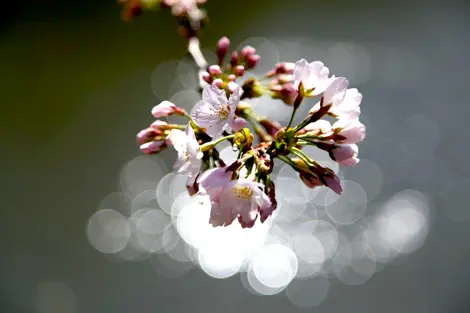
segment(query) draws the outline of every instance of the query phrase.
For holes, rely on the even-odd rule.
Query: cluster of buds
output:
[[[242,227],[253,227],[258,219],[262,223],[266,221],[277,207],[275,185],[271,178],[276,158],[291,166],[298,174],[302,182],[311,189],[325,186],[338,194],[342,192],[341,181],[332,169],[322,166],[303,151],[304,146],[314,146],[327,152],[331,159],[345,166],[354,166],[359,162],[357,144],[365,138],[365,127],[359,120],[362,95],[354,88],[349,88],[349,81],[343,77],[330,76],[329,70],[321,61],[307,62],[304,58],[294,63],[285,62],[277,64],[261,79],[251,77],[240,83],[246,71],[255,68],[261,58],[251,45],[230,53],[230,40],[226,37],[221,38],[216,45],[217,64],[208,65],[199,47],[198,33],[206,14],[197,7],[206,0],[117,0],[125,4],[125,16],[129,19],[142,13],[144,9],[159,7],[170,8],[189,41],[188,51],[193,57],[199,69],[202,100],[194,104],[191,113],[168,101],[163,101],[152,109],[152,114],[157,120],[137,134],[137,141],[142,151],[147,154],[154,154],[172,146],[178,154],[173,170],[178,174],[187,176],[186,186],[189,194],[206,197],[212,206],[209,223],[214,226],[227,226],[237,220]],[[243,100],[263,96],[280,100],[293,108],[289,123],[285,126],[266,117],[258,116],[252,107]],[[295,116],[304,99],[319,96],[319,101],[310,109],[308,115],[297,125],[292,125]],[[228,165],[219,155],[218,144],[228,142],[238,154],[237,160]],[[177,114],[188,119],[186,124],[171,124],[161,119]],[[322,117],[337,119],[333,124]]]
[[[219,88],[232,92],[236,89],[238,85],[235,82],[238,77],[242,77],[245,73],[245,71],[255,68],[261,57],[256,53],[256,49],[250,46],[245,46],[239,51],[232,51],[229,62],[225,62],[225,59],[229,53],[230,41],[227,37],[222,37],[218,42],[216,48],[217,64],[209,65],[206,70],[201,73],[201,78],[205,83],[214,85]]]
[[[141,15],[144,11],[155,10],[159,8],[171,10],[172,15],[176,17],[178,22],[178,30],[181,35],[188,38],[196,36],[198,31],[203,27],[206,19],[206,12],[199,7],[199,6],[203,4],[208,0],[116,0],[120,4],[124,6],[121,15],[123,20],[129,21]]]
[[[206,85],[202,91],[202,101],[198,102],[189,113],[166,100],[152,109],[152,114],[157,118],[175,115],[185,116],[189,122],[185,125],[176,125],[157,120],[147,129],[138,134],[138,141],[144,153],[156,153],[169,146],[173,146],[178,154],[174,167],[175,173],[187,175],[187,189],[191,195],[197,194],[208,198],[212,206],[209,222],[214,226],[227,226],[237,219],[242,227],[253,227],[258,219],[263,223],[277,207],[274,182],[270,180],[276,157],[292,167],[298,174],[303,183],[310,188],[325,186],[338,194],[342,192],[341,182],[332,169],[322,166],[306,154],[302,149],[306,146],[314,146],[329,153],[331,159],[345,166],[354,166],[359,162],[357,143],[365,139],[365,126],[359,121],[361,94],[355,89],[349,89],[347,78],[330,76],[328,68],[318,61],[310,63],[303,59],[294,64],[286,63],[279,64],[268,76],[291,75],[289,83],[296,93],[292,102],[293,110],[289,124],[284,126],[265,117],[258,117],[250,106],[242,101],[246,89],[233,82],[231,89],[214,83]],[[293,119],[304,98],[320,96],[320,100],[310,110],[308,115],[297,125],[292,125]],[[227,164],[220,158],[217,145],[227,140],[239,154],[237,160],[231,164]],[[223,45],[219,43],[218,48],[221,61],[228,51],[228,44]],[[327,116],[337,119],[333,124],[322,118]],[[257,142],[252,131],[259,137]],[[276,98],[271,92],[266,95]],[[220,41],[227,43],[226,39]]]

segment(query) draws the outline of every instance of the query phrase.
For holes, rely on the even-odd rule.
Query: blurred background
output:
[[[149,109],[167,98],[189,108],[195,96],[186,86],[194,82],[194,69],[185,55],[186,43],[176,34],[175,21],[168,12],[150,12],[130,23],[120,21],[120,7],[112,1],[27,1],[5,4],[0,33],[1,93],[2,216],[0,220],[2,255],[0,262],[0,312],[13,313],[241,312],[348,312],[415,313],[470,312],[470,245],[470,210],[468,199],[470,176],[468,137],[464,128],[470,111],[468,89],[470,5],[464,1],[345,1],[209,0],[205,7],[211,19],[202,36],[202,47],[212,52],[219,37],[229,35],[234,48],[245,43],[257,47],[263,61],[259,68],[265,72],[274,61],[321,60],[338,76],[345,76],[364,96],[361,119],[368,129],[368,136],[360,146],[361,163],[352,170],[339,171],[341,176],[351,182],[355,216],[344,217],[340,207],[326,209],[314,201],[310,211],[327,221],[323,226],[340,225],[342,236],[334,229],[335,245],[353,240],[357,232],[345,226],[375,219],[384,210],[401,214],[393,203],[406,200],[408,211],[396,218],[401,226],[386,230],[404,237],[388,241],[390,245],[410,236],[412,244],[374,249],[376,257],[354,264],[350,245],[348,264],[334,263],[331,272],[324,271],[308,279],[294,281],[291,288],[272,296],[259,296],[238,273],[226,279],[216,279],[172,253],[143,254],[128,247],[129,237],[108,243],[96,220],[97,209],[114,209],[118,217],[129,217],[128,204],[132,175],[147,175],[157,183],[164,178],[159,195],[179,196],[170,183],[173,150],[144,161],[135,143],[135,134],[153,121]],[[257,103],[259,111],[285,121],[285,108],[280,104]],[[176,246],[183,240],[167,235],[166,245]],[[286,200],[294,190],[284,189]]]

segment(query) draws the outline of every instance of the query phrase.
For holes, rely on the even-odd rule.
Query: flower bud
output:
[[[261,57],[259,55],[255,54],[254,54],[246,57],[246,68],[249,69],[256,67]]]
[[[240,50],[240,56],[245,59],[249,56],[254,55],[256,53],[256,49],[253,47],[248,45],[244,47]]]
[[[307,172],[301,172],[300,171],[299,176],[302,181],[307,187],[312,188],[312,189],[316,187],[322,186],[324,185],[318,177],[314,174]]]
[[[245,72],[245,67],[243,65],[239,65],[234,68],[234,74],[237,76],[243,76]]]
[[[284,62],[276,64],[275,71],[276,74],[293,74],[293,71],[295,67],[295,63],[287,62]]]
[[[221,38],[220,38],[217,44],[216,49],[216,54],[219,60],[220,65],[228,52],[230,44],[230,40],[225,36]]]
[[[213,79],[212,85],[213,85],[220,89],[223,89],[224,83],[222,79],[218,78],[214,80]]]
[[[278,83],[282,85],[284,84],[291,83],[292,83],[292,75],[288,74],[282,74],[277,77],[277,79]]]
[[[343,165],[350,166],[354,166],[360,161],[357,157],[358,153],[358,146],[355,144],[337,144],[339,145],[335,145],[330,149],[329,154],[332,159]]]
[[[137,134],[137,142],[139,145],[143,145],[143,144],[151,141],[158,135],[162,135],[155,130],[154,129],[149,127],[149,128],[142,130]]]
[[[144,153],[149,154],[154,154],[159,152],[168,146],[168,140],[166,140],[166,136],[164,132],[154,128],[153,126],[148,128],[141,131],[137,134],[137,143],[139,144],[140,148]]]
[[[324,181],[325,185],[335,192],[336,193],[340,195],[342,193],[342,189],[341,185],[340,180],[337,176],[331,169],[325,168],[325,171],[322,178]]]
[[[210,74],[207,72],[202,72],[201,74],[201,78],[206,82],[210,84],[212,82],[212,78]]]
[[[245,119],[237,117],[238,118],[235,118],[231,125],[232,129],[233,132],[237,132],[241,130],[247,126],[247,121]]]
[[[174,114],[179,115],[184,115],[185,110],[177,106],[171,102],[167,101],[163,101],[158,105],[153,108],[151,112],[153,116],[157,118],[170,116]]]
[[[235,82],[236,78],[236,75],[234,74],[229,74],[227,78],[229,80],[227,81],[234,82]]]
[[[208,71],[211,75],[218,76],[222,75],[223,72],[222,71],[219,65],[211,65],[208,67]]]
[[[162,134],[166,131],[172,129],[172,127],[166,122],[161,120],[157,120],[151,124],[150,127],[155,131],[160,134]]]
[[[230,63],[232,66],[233,67],[237,66],[239,63],[239,58],[238,53],[237,51],[233,51],[231,56]]]
[[[285,104],[289,105],[293,105],[298,95],[298,91],[294,88],[292,84],[287,84],[282,86],[278,85],[271,87],[271,91],[275,92],[274,93],[273,98],[282,100]]]

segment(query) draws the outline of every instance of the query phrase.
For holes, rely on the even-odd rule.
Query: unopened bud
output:
[[[234,82],[236,79],[236,75],[234,74],[229,74],[227,78],[229,79],[227,80]]]
[[[245,67],[243,65],[239,65],[234,68],[234,74],[237,76],[243,76],[245,72]]]
[[[212,78],[210,74],[207,72],[202,72],[201,74],[201,78],[206,82],[210,84],[212,82]]]
[[[165,131],[173,128],[171,125],[164,121],[160,120],[155,120],[150,126],[152,129],[158,133],[162,133],[165,132]]]
[[[296,89],[290,84],[286,84],[281,87],[279,91],[276,90],[274,96],[273,94],[273,98],[279,99],[283,101],[285,103],[289,105],[293,105],[298,95],[298,93]]]
[[[216,86],[217,88],[222,89],[224,84],[223,80],[219,78],[218,78],[214,80],[213,79],[212,85]]]
[[[141,145],[148,142],[153,141],[153,140],[159,133],[155,130],[154,129],[149,127],[149,128],[142,130],[137,134],[137,142],[140,146]]]
[[[237,66],[239,63],[239,58],[238,53],[237,51],[233,51],[231,56],[230,63],[232,66],[233,67]]]
[[[250,69],[256,67],[261,57],[259,55],[255,54],[251,55],[246,57],[246,65],[247,69]]]
[[[277,79],[278,79],[278,83],[282,85],[284,84],[291,83],[293,79],[293,76],[290,74],[282,74],[280,75],[279,75]]]
[[[225,36],[221,38],[220,38],[217,44],[216,49],[216,53],[219,60],[219,64],[221,64],[228,51],[230,44],[230,40]]]
[[[299,176],[303,182],[306,186],[313,189],[313,188],[324,185],[318,177],[314,174],[306,172],[301,172],[300,171]]]
[[[177,107],[176,105],[169,101],[164,101],[159,104],[154,107],[153,107],[151,112],[153,116],[157,118],[170,116],[175,114],[176,115],[184,115],[185,112],[183,108]]]
[[[241,130],[246,127],[247,127],[247,122],[246,120],[242,118],[236,117],[233,121],[231,127],[233,132],[237,132]]]
[[[256,53],[256,49],[253,47],[248,45],[244,47],[240,50],[240,56],[246,59],[247,57],[255,54]]]
[[[340,181],[336,174],[330,169],[325,167],[325,171],[322,177],[324,181],[326,186],[328,187],[336,193],[340,195],[342,193],[342,189]]]
[[[208,69],[208,71],[211,75],[218,76],[222,75],[223,72],[222,71],[219,65],[210,65]]]
[[[295,67],[295,63],[287,62],[284,62],[276,64],[275,70],[276,74],[292,74]]]

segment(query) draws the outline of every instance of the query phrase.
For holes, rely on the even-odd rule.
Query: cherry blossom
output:
[[[346,119],[342,119],[335,122],[332,126],[333,130],[335,134],[340,136],[340,139],[337,140],[338,143],[353,144],[357,143],[365,139],[366,133],[366,128],[358,119],[350,120]]]
[[[313,90],[307,95],[311,96],[315,96],[321,94],[326,88],[329,84],[330,80],[329,75],[329,69],[320,61],[316,61],[309,63],[306,59],[302,59],[296,62],[295,67],[293,71],[293,79],[295,88],[297,89],[301,81],[305,91]]]
[[[194,120],[200,127],[204,128],[206,133],[211,137],[215,137],[221,134],[225,130],[232,127],[235,116],[235,111],[241,96],[241,88],[236,88],[227,101],[226,92],[212,85],[208,85],[203,90],[202,96],[203,100],[196,105],[192,111],[191,115]]]
[[[199,144],[196,139],[195,134],[191,126],[188,125],[185,132],[175,129],[171,130],[170,135],[170,139],[175,149],[178,153],[178,157],[174,165],[174,171],[179,174],[184,174],[188,175],[188,185],[193,184],[196,178],[199,173],[201,166],[201,159],[203,154],[200,150]]]

